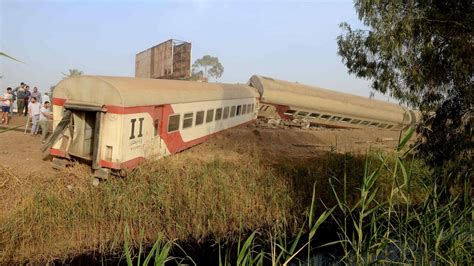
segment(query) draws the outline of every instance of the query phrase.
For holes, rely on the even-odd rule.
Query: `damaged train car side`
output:
[[[247,84],[257,89],[261,95],[258,116],[265,119],[282,120],[303,120],[315,125],[320,125],[330,127],[353,128],[371,127],[388,130],[397,130],[416,123],[421,118],[419,113],[405,108],[399,105],[382,101],[310,86],[261,76],[253,75]]]
[[[250,122],[256,119],[258,106],[258,94],[254,88],[244,85],[214,84],[171,80],[136,78],[92,76],[79,76],[63,80],[55,88],[53,100],[53,134],[50,141],[52,145],[50,152],[54,157],[71,158],[79,158],[90,162],[97,175],[108,174],[109,169],[128,169],[136,167],[144,159],[154,156],[164,156],[178,152],[205,141],[213,134],[223,130]]]

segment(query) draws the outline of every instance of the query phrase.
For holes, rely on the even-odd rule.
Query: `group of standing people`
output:
[[[1,106],[1,124],[5,124],[8,125],[9,120],[9,116],[13,116],[13,105],[16,100],[17,107],[17,116],[28,116],[28,119],[31,119],[32,126],[31,129],[31,135],[38,135],[39,131],[41,130],[42,141],[44,142],[48,134],[52,119],[52,114],[50,110],[50,99],[48,93],[41,94],[35,86],[31,92],[29,86],[22,82],[17,88],[13,89],[8,87],[4,95],[0,96]]]

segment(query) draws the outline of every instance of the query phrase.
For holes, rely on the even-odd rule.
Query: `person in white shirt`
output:
[[[31,101],[28,106],[28,112],[29,116],[32,120],[31,136],[37,134],[38,128],[38,122],[40,114],[40,103],[38,102],[37,101],[36,97],[32,97],[31,100]]]
[[[1,117],[0,119],[2,124],[5,122],[6,125],[8,125],[8,121],[10,110],[12,98],[12,88],[8,87],[7,90],[7,91],[1,98],[0,96],[1,104],[1,110],[0,115],[1,113]]]
[[[42,103],[48,102],[52,102],[50,100],[49,94],[50,93],[46,92],[42,95]]]
[[[48,134],[50,127],[50,126],[52,119],[52,114],[50,110],[50,105],[49,101],[45,101],[43,105],[40,110],[39,123],[39,125],[41,129],[41,139],[42,143],[44,143]]]

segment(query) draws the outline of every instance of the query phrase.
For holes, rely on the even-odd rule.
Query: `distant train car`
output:
[[[270,119],[293,120],[307,121],[312,124],[334,127],[358,128],[365,127],[371,127],[390,130],[398,130],[409,125],[416,123],[419,119],[419,114],[411,110],[408,110],[399,105],[353,95],[285,81],[254,75],[249,80],[248,85],[257,89],[261,95],[258,116],[264,118]]]
[[[93,76],[78,76],[63,80],[55,88],[52,101],[53,105],[54,131],[50,141],[52,145],[50,152],[53,156],[67,158],[80,158],[90,162],[98,174],[107,173],[109,169],[118,169],[133,168],[146,158],[154,156],[164,156],[178,152],[205,141],[214,133],[253,121],[257,117],[258,95],[254,88],[244,85],[236,85],[155,79]]]

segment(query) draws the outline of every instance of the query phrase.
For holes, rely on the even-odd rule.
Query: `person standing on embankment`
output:
[[[5,121],[6,126],[7,124],[8,126],[8,122],[10,110],[12,95],[12,88],[9,87],[8,86],[7,91],[1,98],[1,116],[0,120],[2,125]]]
[[[32,135],[36,135],[38,130],[38,122],[40,114],[40,105],[37,101],[35,97],[32,97],[31,101],[28,106],[28,113],[32,120],[31,136]]]
[[[21,116],[25,107],[26,103],[26,86],[22,81],[20,85],[20,86],[14,89],[16,90],[12,91],[16,93],[17,103],[17,110],[18,116]]]
[[[45,101],[43,105],[40,110],[39,123],[39,125],[41,129],[41,139],[42,143],[44,143],[48,134],[50,127],[50,126],[52,119],[52,114],[50,110],[50,105],[49,101]]]

